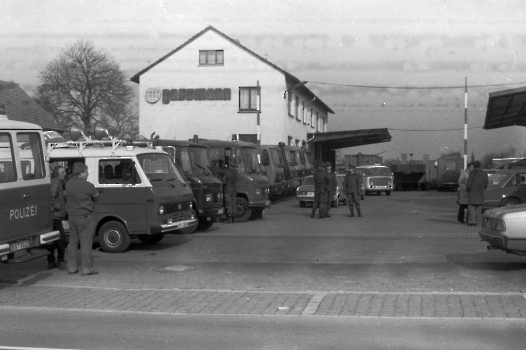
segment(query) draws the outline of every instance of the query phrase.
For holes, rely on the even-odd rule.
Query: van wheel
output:
[[[390,196],[391,195],[391,191],[387,191],[385,192],[386,196]]]
[[[102,225],[98,232],[98,240],[101,247],[103,251],[110,253],[119,253],[123,252],[128,249],[131,239],[129,235],[125,226],[121,222],[117,221],[109,221]]]
[[[306,207],[306,202],[304,201],[299,201],[299,206],[303,208]]]
[[[141,234],[142,235],[138,235],[138,239],[143,243],[147,245],[151,245],[159,243],[164,237],[164,234],[151,235]]]
[[[199,220],[198,222],[197,229],[202,230],[206,230],[210,228],[213,224],[215,219],[213,219],[208,221],[207,222],[206,217],[202,217],[197,219]]]
[[[236,204],[236,216],[235,221],[238,222],[245,222],[249,220],[252,214],[252,210],[253,209],[248,206],[248,202],[245,198],[241,197],[237,197]]]

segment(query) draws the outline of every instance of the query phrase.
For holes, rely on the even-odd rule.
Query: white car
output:
[[[483,215],[483,222],[479,231],[479,235],[481,239],[489,244],[488,249],[499,249],[508,253],[526,256],[526,204],[521,205],[502,207],[486,210]]]

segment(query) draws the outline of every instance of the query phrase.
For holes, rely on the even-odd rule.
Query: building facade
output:
[[[282,142],[291,145],[307,146],[307,133],[327,131],[328,113],[335,113],[300,80],[243,46],[237,41],[209,26],[179,47],[135,75],[131,80],[139,84],[140,134],[148,138],[154,133],[164,139],[188,140],[195,135],[208,139],[230,140],[234,134],[239,139],[256,143],[259,137],[260,144],[275,144]]]

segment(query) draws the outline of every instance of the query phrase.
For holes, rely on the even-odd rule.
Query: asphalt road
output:
[[[322,349],[329,348],[392,349],[424,348],[501,349],[521,348],[526,338],[526,302],[524,296],[526,258],[486,250],[485,244],[479,241],[476,227],[467,227],[456,222],[455,192],[395,192],[390,196],[367,196],[363,204],[364,218],[349,218],[345,207],[333,208],[329,219],[310,219],[310,208],[300,208],[293,196],[273,203],[262,219],[243,223],[214,225],[210,230],[186,236],[168,236],[158,245],[146,246],[136,242],[124,254],[107,254],[98,250],[94,252],[97,277],[70,276],[62,271],[45,269],[45,260],[16,265],[2,265],[0,279],[0,346],[116,349],[147,348],[144,344],[152,344],[154,348]]]

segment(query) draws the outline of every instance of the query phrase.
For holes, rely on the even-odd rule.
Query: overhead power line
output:
[[[445,86],[423,86],[419,87],[401,86],[387,86],[365,85],[341,84],[324,82],[308,81],[308,83],[336,86],[347,87],[359,88],[382,89],[393,89],[416,90],[422,90],[445,89],[465,89],[466,87],[465,85]],[[475,88],[494,87],[510,85],[525,85],[526,87],[526,82],[519,82],[517,83],[489,84],[479,85],[468,85],[467,88]]]
[[[389,130],[402,131],[421,132],[426,132],[445,131],[455,131],[464,130],[464,128],[460,128],[442,129],[404,129],[388,128]],[[479,126],[475,127],[468,127],[468,129],[477,129],[482,128],[482,126]]]

